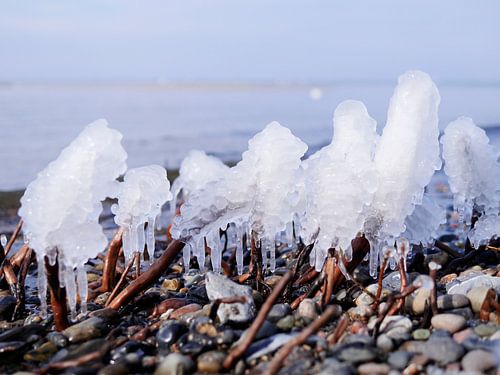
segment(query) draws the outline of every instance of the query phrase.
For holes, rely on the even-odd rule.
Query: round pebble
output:
[[[455,333],[461,329],[465,326],[466,322],[465,318],[459,315],[451,314],[439,314],[432,317],[431,322],[432,326],[436,329],[440,329],[445,330],[451,333]]]
[[[461,361],[463,369],[466,371],[475,372],[485,372],[496,367],[497,362],[494,354],[490,352],[482,350],[472,350],[465,355]]]
[[[447,310],[465,307],[469,305],[469,300],[466,295],[460,294],[448,294],[437,297],[437,305],[439,310]]]
[[[170,375],[189,374],[195,371],[195,365],[193,361],[190,357],[176,353],[171,353],[164,358],[159,365],[155,371],[153,375]]]
[[[299,316],[306,319],[307,320],[314,320],[318,317],[318,313],[317,306],[314,300],[306,298],[299,304],[298,311],[297,311]]]
[[[382,363],[377,363],[372,362],[368,363],[365,363],[359,366],[358,369],[358,373],[361,375],[384,375],[389,373],[390,369],[389,365]]]
[[[498,330],[498,326],[493,325],[489,324],[480,324],[474,328],[474,332],[479,336],[482,337],[488,337],[492,335]]]
[[[430,336],[430,331],[427,329],[418,329],[414,331],[413,330],[412,337],[416,340],[423,341],[428,339]]]
[[[206,373],[220,373],[222,369],[222,365],[226,355],[224,352],[218,351],[209,351],[202,354],[198,357],[197,364],[197,368],[199,372]]]

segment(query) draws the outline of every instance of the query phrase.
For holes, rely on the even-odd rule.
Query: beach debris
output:
[[[108,242],[98,221],[102,208],[101,202],[108,197],[116,197],[119,188],[118,177],[125,172],[127,154],[121,144],[122,134],[116,130],[108,128],[106,120],[99,120],[87,126],[71,144],[62,151],[58,158],[41,171],[35,180],[29,184],[21,200],[20,217],[24,220],[23,230],[25,239],[35,251],[38,263],[38,291],[43,313],[46,314],[46,300],[47,282],[45,268],[45,256],[52,265],[58,260],[60,284],[65,287],[72,316],[76,317],[76,308],[77,294],[80,298],[82,312],[86,312],[87,288],[87,280],[84,264],[105,248]]]
[[[162,206],[168,201],[172,199],[172,195],[170,192],[170,186],[165,168],[158,165],[151,165],[128,170],[124,177],[124,181],[120,185],[119,191],[117,196],[118,200],[117,204],[112,206],[111,210],[115,215],[114,220],[117,225],[124,228],[122,238],[124,255],[127,262],[137,252],[142,253],[146,247],[150,259],[153,259],[155,244],[154,234],[156,218],[160,215]]]

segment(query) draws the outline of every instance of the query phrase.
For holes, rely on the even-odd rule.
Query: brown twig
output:
[[[274,303],[276,302],[281,294],[285,289],[287,285],[292,279],[292,272],[288,271],[280,280],[272,292],[262,306],[257,316],[250,327],[245,333],[243,338],[238,345],[237,345],[230,351],[223,364],[223,367],[227,370],[231,369],[236,361],[244,354],[252,342],[265,320]]]
[[[344,333],[348,326],[350,321],[348,314],[344,314],[340,319],[334,332],[332,336],[329,338],[328,343],[331,345],[335,345]]]
[[[47,273],[47,280],[49,287],[51,300],[51,304],[53,312],[55,326],[57,331],[61,331],[68,327],[69,325],[67,310],[66,295],[66,289],[60,286],[58,271],[59,270],[57,257],[55,264],[51,266],[47,257],[45,257],[45,265]]]
[[[496,292],[492,287],[491,289],[489,289],[481,306],[479,318],[484,321],[488,321],[489,320],[490,310],[496,300],[497,297]]]
[[[213,303],[210,309],[209,317],[213,322],[216,319],[219,306],[222,304],[244,303],[248,300],[243,296],[231,296],[233,297],[228,297],[216,299]]]
[[[100,290],[102,292],[108,292],[112,290],[114,286],[115,282],[116,268],[119,253],[122,246],[122,242],[123,228],[119,228],[109,245],[104,262],[103,275],[102,280],[102,284]]]
[[[26,278],[29,268],[29,266],[32,260],[32,253],[33,253],[31,249],[29,249],[25,256],[18,273],[16,288],[17,290],[17,300],[13,316],[15,318],[20,317],[25,307],[25,282]]]
[[[329,322],[329,320],[333,317],[337,310],[332,306],[328,306],[320,317],[311,323],[311,324],[301,331],[301,333],[293,338],[288,342],[274,355],[272,360],[267,367],[265,374],[268,375],[273,375],[277,373],[285,360],[293,349],[295,347],[302,344],[306,341],[308,337],[317,332],[322,327]]]
[[[136,279],[129,285],[110,303],[109,307],[117,310],[126,304],[141,292],[143,291],[153,284],[166,270],[175,259],[184,247],[184,243],[183,243],[174,239],[163,253],[150,267],[146,272],[142,273],[140,277]]]
[[[382,263],[378,277],[377,290],[377,292],[375,296],[374,302],[372,307],[374,311],[378,311],[377,310],[380,300],[381,294],[382,294],[384,273],[387,266],[388,261],[388,257],[384,257]]]
[[[6,257],[11,249],[22,228],[23,222],[23,221],[24,220],[20,219],[12,235],[6,245],[4,249],[4,256]]]
[[[58,371],[70,368],[76,368],[81,366],[89,362],[94,362],[98,360],[104,356],[112,347],[111,343],[105,342],[102,347],[97,350],[81,356],[77,358],[57,362],[50,364],[42,370],[42,374],[48,374],[53,373],[54,370]]]
[[[132,256],[129,261],[118,282],[108,298],[105,305],[107,308],[109,305],[115,297],[120,289],[124,284],[127,276],[134,263],[135,259],[135,256]]]
[[[439,312],[437,302],[437,288],[436,281],[437,273],[438,269],[433,267],[432,267],[429,272],[429,276],[433,281],[433,287],[430,294],[430,303],[432,314],[432,315],[436,315],[440,313]]]
[[[3,266],[2,268],[4,273],[5,279],[8,285],[12,295],[17,298],[17,291],[16,287],[17,283],[17,278],[13,268],[9,260],[10,259],[4,259]]]
[[[435,247],[436,247],[442,251],[443,251],[454,258],[461,258],[462,256],[461,254],[454,250],[449,246],[443,242],[438,240],[436,240],[435,243]]]
[[[325,283],[326,283],[324,292],[321,299],[321,307],[324,308],[329,302],[333,293],[333,287],[335,267],[335,260],[330,252],[325,265],[325,274],[326,272]]]

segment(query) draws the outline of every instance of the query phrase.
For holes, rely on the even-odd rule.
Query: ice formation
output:
[[[439,206],[433,199],[426,195],[424,195],[421,205],[416,205],[414,210],[411,215],[407,216],[405,223],[406,230],[402,235],[402,237],[406,238],[413,244],[419,244],[428,245],[432,243],[434,239],[438,237],[438,231],[440,226],[446,223],[446,210]]]
[[[222,161],[215,157],[207,155],[205,152],[197,150],[191,150],[181,164],[179,171],[179,177],[173,182],[171,191],[173,195],[173,199],[170,206],[171,218],[175,217],[175,212],[179,198],[182,193],[184,199],[193,191],[199,190],[209,183],[222,177],[229,169]]]
[[[367,205],[371,202],[376,186],[376,177],[373,165],[373,155],[377,141],[376,121],[372,119],[363,103],[357,101],[349,100],[341,103],[334,112],[334,136],[331,144],[312,156],[305,164],[306,198],[306,215],[302,223],[301,235],[306,243],[314,243],[313,258],[316,270],[320,271],[330,248],[336,248],[342,250],[348,260],[351,256],[350,244],[362,227],[365,219],[364,215]]]
[[[106,247],[107,239],[98,221],[102,208],[101,202],[107,197],[115,197],[118,191],[117,177],[125,172],[127,155],[121,144],[122,135],[118,131],[108,128],[106,120],[99,120],[87,126],[71,144],[62,151],[58,158],[41,171],[35,180],[29,184],[21,200],[20,216],[24,222],[23,229],[26,240],[36,253],[38,264],[38,291],[42,306],[42,311],[46,313],[46,295],[47,283],[44,262],[46,256],[52,265],[58,260],[60,282],[66,289],[69,307],[74,318],[76,311],[77,289],[81,302],[81,311],[86,312],[87,288],[87,279],[84,266],[88,259],[95,256]]]
[[[238,272],[243,270],[243,257],[242,238],[246,233],[249,244],[252,233],[256,241],[260,241],[265,265],[269,254],[269,266],[273,271],[274,265],[275,238],[285,231],[291,232],[291,224],[300,203],[300,191],[301,187],[300,170],[301,158],[307,149],[306,145],[286,128],[274,121],[249,141],[249,149],[243,153],[241,161],[218,179],[207,184],[204,188],[191,192],[181,209],[181,215],[175,218],[171,232],[173,237],[184,241],[188,244],[184,257],[186,267],[188,263],[190,248],[198,260],[200,268],[204,268],[205,250],[205,242],[211,250],[211,259],[212,267],[215,272],[220,272],[223,247],[220,238],[220,230],[228,230],[233,232],[237,240],[236,256]]]
[[[165,168],[158,165],[150,165],[142,167],[128,170],[120,187],[118,194],[118,203],[112,207],[112,211],[115,215],[114,219],[116,224],[124,228],[123,237],[123,248],[125,259],[129,259],[136,252],[143,253],[145,244],[149,255],[149,259],[153,258],[155,242],[154,237],[155,221],[157,216],[161,214],[161,207],[169,200],[173,198],[170,192],[170,186]]]
[[[438,109],[440,97],[436,86],[427,74],[417,71],[411,71],[400,76],[389,106],[387,122],[377,147],[374,160],[378,180],[374,198],[370,206],[370,214],[365,222],[364,233],[371,244],[370,259],[370,274],[376,275],[380,249],[386,244],[391,245],[405,230],[405,220],[422,201],[425,188],[435,171],[441,168],[439,149]]]
[[[498,215],[498,188],[500,180],[499,167],[497,160],[497,155],[484,130],[476,126],[470,118],[461,117],[449,124],[441,138],[441,142],[443,146],[443,158],[445,162],[444,169],[448,177],[451,191],[454,196],[454,206],[463,222],[470,226],[473,208],[482,215]]]

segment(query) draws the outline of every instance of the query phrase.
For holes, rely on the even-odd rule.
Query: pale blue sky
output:
[[[393,80],[405,70],[416,68],[428,71],[437,81],[500,82],[500,1],[472,1],[450,0],[305,1],[225,0],[221,1],[185,0],[175,2],[162,0],[140,1],[127,0],[43,1],[4,0],[0,4],[0,81],[130,80],[215,81],[283,81]]]

